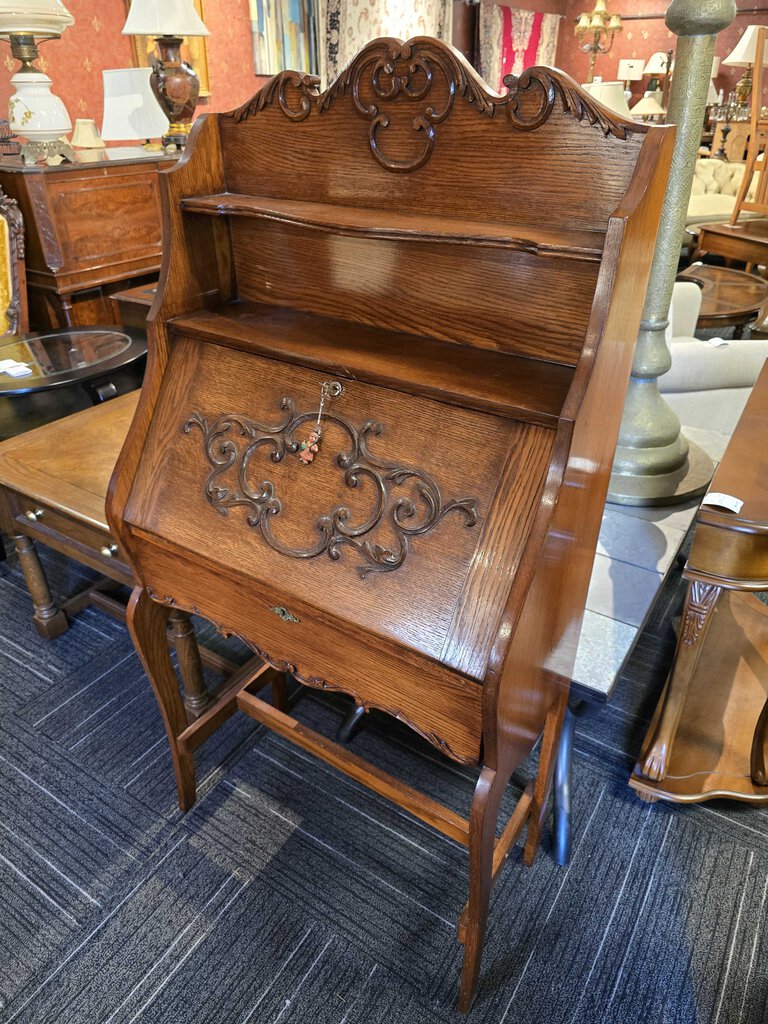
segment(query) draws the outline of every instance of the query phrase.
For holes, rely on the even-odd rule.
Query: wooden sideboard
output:
[[[559,70],[538,67],[513,80],[504,97],[488,89],[457,51],[433,39],[372,41],[323,94],[312,77],[283,71],[237,112],[200,117],[178,166],[163,176],[164,268],[149,323],[152,356],[136,416],[111,481],[107,520],[140,579],[131,601],[128,624],[161,706],[184,810],[195,798],[194,748],[237,708],[469,848],[469,896],[457,928],[465,953],[459,1007],[468,1011],[477,989],[491,888],[526,823],[525,861],[532,862],[538,847],[673,143],[674,129],[626,121],[595,102]],[[278,697],[269,705],[243,679],[221,694],[197,723],[187,725],[164,641],[165,624],[173,608],[194,611],[246,641],[274,669],[312,687],[347,692],[363,709],[378,708],[405,723],[450,759],[480,770],[468,819],[300,723]],[[539,764],[499,838],[495,826],[507,783],[543,733]]]
[[[25,165],[19,157],[0,159],[0,185],[7,195],[17,200],[26,224],[26,265],[31,325],[34,329],[113,322],[109,292],[156,278],[161,262],[161,224],[158,171],[173,164],[176,158],[129,149],[126,157],[116,148],[76,155],[76,163]]]
[[[754,594],[768,591],[768,464],[763,446],[768,426],[768,362],[759,377],[697,515],[695,533],[684,573],[689,585],[680,628],[675,659],[629,784],[643,799],[694,802],[723,797],[759,803],[768,803],[768,606],[757,599]],[[734,496],[743,503],[737,511],[706,500],[711,495]]]

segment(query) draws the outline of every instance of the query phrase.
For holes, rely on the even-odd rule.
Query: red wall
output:
[[[653,52],[673,48],[676,40],[666,27],[663,17],[624,21],[623,31],[618,33],[608,55],[598,55],[594,73],[606,80],[617,80],[618,60],[624,58],[643,58],[647,60]],[[574,32],[575,21],[583,10],[591,10],[594,5],[590,0],[568,0],[567,13],[561,25],[557,58],[558,66],[570,74],[580,82],[585,82],[588,68],[588,55],[579,52]],[[737,0],[737,9],[764,8],[764,12],[757,14],[738,14],[731,26],[718,35],[715,54],[724,59],[732,49],[749,24],[768,24],[768,3],[757,0]],[[630,14],[634,13],[663,14],[668,7],[668,0],[608,0],[608,13]],[[724,88],[727,94],[743,73],[743,69],[722,67],[715,84],[717,89]],[[639,98],[647,86],[648,78],[632,84],[634,97]]]
[[[133,66],[131,37],[120,35],[126,16],[126,0],[64,0],[75,21],[60,39],[41,43],[39,65],[53,80],[53,90],[65,103],[73,122],[78,117],[94,118],[100,128],[103,104],[102,69]],[[208,0],[204,5],[205,22],[211,33],[207,41],[211,97],[201,100],[198,110],[227,110],[239,105],[250,97],[264,79],[254,76],[248,0]],[[11,58],[8,44],[0,40],[0,54],[8,71],[0,67],[0,117],[7,117],[7,103],[11,92],[10,77],[19,65]]]

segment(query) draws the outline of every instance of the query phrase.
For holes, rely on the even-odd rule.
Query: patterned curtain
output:
[[[319,71],[324,87],[330,83],[361,48],[371,40],[381,36],[390,36],[406,40],[411,37],[425,35],[451,42],[452,0],[318,0],[318,33]]]
[[[480,28],[479,53],[480,73],[487,83],[501,92],[505,91],[502,78],[509,73],[519,75],[525,68],[536,65],[554,65],[560,16],[556,15],[536,13],[493,2],[482,2],[480,8]]]

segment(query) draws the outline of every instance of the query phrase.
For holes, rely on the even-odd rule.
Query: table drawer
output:
[[[381,637],[358,629],[279,591],[279,580],[269,587],[241,575],[236,589],[223,585],[220,571],[200,558],[193,566],[142,532],[137,538],[137,572],[155,598],[195,613],[204,594],[206,614],[223,633],[238,635],[280,671],[290,671],[302,684],[346,693],[363,705],[385,711],[411,727],[454,760],[472,765],[479,762],[482,724],[482,686],[430,660],[419,659]]]
[[[6,491],[5,494],[13,520],[21,532],[51,546],[77,561],[85,563],[109,576],[128,583],[133,583],[132,571],[108,531],[70,516],[44,503],[38,502],[19,492]]]

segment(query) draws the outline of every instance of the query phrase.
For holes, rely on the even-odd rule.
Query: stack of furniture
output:
[[[490,91],[455,50],[433,40],[371,42],[322,95],[314,78],[284,71],[237,112],[200,118],[178,167],[164,176],[164,268],[150,323],[153,357],[137,411],[111,483],[107,520],[140,581],[130,602],[129,625],[162,709],[183,809],[195,800],[193,748],[238,708],[469,847],[470,894],[457,931],[466,949],[459,1007],[468,1011],[476,992],[491,888],[511,847],[527,823],[526,858],[530,864],[538,847],[626,385],[673,144],[673,130],[626,121],[595,102],[564,74],[544,67],[526,72],[503,98]],[[289,714],[279,689],[269,705],[243,676],[219,696],[195,724],[187,725],[162,634],[172,609],[193,610],[243,639],[276,671],[397,716],[451,759],[481,769],[468,820],[311,730]],[[498,840],[495,822],[507,781],[543,733],[539,767]]]

